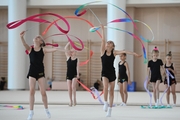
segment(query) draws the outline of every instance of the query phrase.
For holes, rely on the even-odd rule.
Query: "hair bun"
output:
[[[169,55],[172,56],[172,52],[170,51],[169,50]]]
[[[172,56],[172,52],[170,50],[166,56]]]
[[[158,51],[158,48],[155,46],[153,50]]]

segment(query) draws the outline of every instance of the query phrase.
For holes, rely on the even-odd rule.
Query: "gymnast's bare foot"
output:
[[[70,107],[72,107],[72,105],[73,101],[70,101],[69,104]]]
[[[76,100],[74,100],[74,106],[76,106],[77,102],[76,104]]]

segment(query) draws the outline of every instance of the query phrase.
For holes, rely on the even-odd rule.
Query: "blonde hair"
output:
[[[112,43],[114,48],[113,49],[114,51],[115,46],[114,42],[110,40],[106,42],[109,43],[107,42]]]

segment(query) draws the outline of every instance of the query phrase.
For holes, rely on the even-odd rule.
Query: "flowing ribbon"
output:
[[[9,29],[13,29],[18,27],[24,23],[28,21],[36,22],[43,23],[51,23],[51,22],[44,19],[38,18],[37,17],[48,15],[54,16],[59,18],[59,19],[63,20],[63,21],[66,25],[67,26],[67,30],[62,29],[61,27],[56,24],[58,23],[55,23],[55,25],[62,33],[67,34],[70,30],[70,26],[66,19],[63,17],[57,14],[51,13],[41,13],[43,14],[39,14],[33,15],[24,19],[15,21],[7,24],[7,28]]]
[[[92,97],[95,99],[96,99],[103,94],[103,90],[100,95],[96,96],[94,94],[90,89],[78,80],[76,81],[86,90],[91,93]]]
[[[66,36],[72,47],[76,50],[80,51],[84,49],[84,45],[81,39],[73,35],[65,34],[60,33],[58,34],[54,34],[49,36],[44,39],[46,39],[53,36],[63,35],[67,35]],[[76,47],[74,42],[71,40],[69,36],[76,38],[80,43],[81,44],[81,48]]]
[[[170,86],[170,82],[169,78],[170,76],[173,80],[174,76],[168,71],[170,70],[166,69],[167,77],[167,82],[168,86],[164,92],[163,93],[160,99],[161,106],[155,107],[157,106],[152,106],[152,95],[148,89],[147,88],[148,80],[148,76],[146,79],[144,83],[144,87],[145,89],[148,93],[150,97],[150,102],[148,108],[155,109],[169,108],[170,108],[172,107],[167,107],[163,105],[162,100],[164,96],[165,92],[166,93]],[[141,108],[147,108],[145,106],[141,106]]]
[[[94,3],[100,2],[104,2],[113,6],[117,8],[126,14],[131,20],[135,29],[137,29],[136,25],[133,21],[131,17],[126,11],[115,5],[111,3],[103,1],[94,1],[92,2],[86,3],[80,6],[75,10],[75,14],[76,16],[80,16],[84,15],[87,11],[86,8],[84,11],[83,9],[87,6]],[[80,12],[81,11],[83,12]]]
[[[108,23],[117,22],[132,22],[135,29],[138,30],[136,26],[135,22],[140,22],[147,26],[149,28],[153,35],[153,39],[152,40],[154,39],[154,35],[150,27],[146,24],[142,22],[137,20],[133,20],[129,14],[125,11],[119,7],[115,5],[108,2],[106,2],[106,3],[111,5],[119,9],[126,14],[129,18],[130,19],[117,19],[110,22]],[[93,3],[99,2],[103,2],[101,1],[93,1],[95,2],[90,2],[82,5],[75,10],[75,15],[77,16],[81,16],[87,12],[87,10],[83,10],[85,7]],[[140,35],[140,38],[131,33],[130,35],[134,36],[133,37],[138,39],[141,43],[144,57],[144,63],[147,63],[146,51],[144,45],[141,41],[141,39],[146,42],[150,40],[146,40],[143,36]],[[95,28],[94,31],[96,31],[100,28]],[[124,32],[126,31],[123,30],[119,30]],[[81,11],[83,12],[80,12]]]
[[[85,19],[80,18],[73,16],[67,16],[63,18],[69,19],[67,18],[76,19],[82,20],[86,22],[92,27],[94,27],[92,23]],[[58,21],[62,19],[58,19],[56,20],[49,25],[43,32],[42,35],[45,35],[52,25],[56,23]],[[81,50],[83,49],[78,49],[69,37],[67,33],[66,35],[72,47],[77,50]],[[80,41],[82,48],[84,46],[82,40],[81,40],[78,38],[74,36],[72,37],[74,37]],[[97,32],[100,37],[102,37],[100,33],[98,32]],[[53,36],[55,36],[54,34]],[[57,35],[57,34],[56,33],[56,35]],[[71,36],[72,36],[72,35],[71,34]]]
[[[152,105],[152,95],[148,89],[147,87],[148,83],[148,76],[144,82],[144,87],[150,98],[149,108],[150,107],[151,109]]]
[[[70,19],[74,19],[81,20],[87,23],[92,27],[94,27],[94,25],[89,21],[83,18],[81,18],[74,16],[66,16],[63,18]],[[58,21],[62,19],[58,19],[56,20],[49,25],[43,32],[42,35],[45,35],[50,28],[51,27],[53,27],[51,26],[57,22]],[[97,31],[96,31],[98,35],[102,38],[102,35]]]
[[[170,86],[170,82],[169,78],[171,77],[173,80],[174,76],[168,71],[170,70],[166,69],[167,79],[167,83],[168,87],[166,89],[163,93],[160,99],[161,106],[162,104],[163,106],[162,100],[165,94],[169,88]]]
[[[15,21],[7,24],[7,28],[9,29],[13,29],[18,27],[24,23],[28,21],[43,23],[51,23],[51,22],[44,19],[39,18],[37,17],[48,15],[54,16],[62,20],[63,20],[63,21],[66,25],[67,26],[67,30],[62,29],[61,27],[56,24],[58,23],[54,23],[55,25],[62,33],[67,34],[70,30],[70,26],[66,19],[63,17],[59,15],[52,13],[41,13],[43,14],[39,14],[33,15],[24,19]],[[59,45],[55,45],[48,43],[47,43],[47,45],[57,46]],[[26,52],[27,54],[27,51]]]
[[[147,27],[150,31],[152,35],[153,36],[151,40],[149,40],[145,39],[142,35],[139,35],[141,39],[145,42],[150,42],[154,40],[154,34],[151,28],[150,27],[150,26],[143,22],[139,20],[134,20],[132,21],[141,23]],[[122,18],[124,19],[116,19],[109,22],[108,25],[110,23],[123,22],[132,22],[131,19],[127,18]],[[139,31],[138,30],[138,32],[139,32]]]
[[[2,107],[12,108],[16,108],[18,110],[23,110],[25,108],[22,106],[17,106],[5,105],[0,105]]]
[[[150,101],[149,106],[145,106],[141,105],[142,110],[143,109],[148,109],[146,108],[151,109],[160,109],[169,108],[171,107],[161,106],[157,106],[159,107],[153,106],[152,105],[152,95],[148,89],[147,87],[148,83],[148,76],[144,82],[144,87],[146,91],[150,97]]]
[[[147,59],[146,51],[145,47],[143,43],[139,37],[132,33],[118,28],[110,27],[105,26],[105,28],[107,28],[121,31],[126,33],[132,36],[132,37],[140,42],[142,46],[144,59],[144,63],[147,63],[148,60]],[[93,32],[94,32],[94,31],[98,29],[99,28],[93,28],[89,30]]]
[[[66,16],[63,18],[70,19],[81,20],[87,23],[92,27],[94,27],[94,25],[89,21],[83,18],[75,17],[77,16]],[[43,32],[42,35],[45,35],[55,22],[59,21],[60,20],[62,19],[58,19],[56,20],[49,25]],[[83,62],[79,62],[81,63],[78,65],[82,66],[88,63],[90,60],[93,54],[93,52],[94,51],[90,50],[90,58],[87,60]],[[98,32],[100,31],[96,31],[98,35],[102,38],[102,35]],[[82,45],[76,42],[75,43],[77,45],[81,45],[82,47]],[[87,49],[89,48],[85,47],[83,47]],[[72,44],[70,45],[74,45],[74,43]]]
[[[92,93],[93,91],[94,95],[95,93],[99,101],[103,106],[104,104],[104,103],[101,98],[100,96],[101,96],[96,88],[92,87],[91,86]],[[113,104],[113,107],[117,106],[115,105],[117,104]]]
[[[101,99],[100,95],[97,89],[93,87],[90,88],[92,92],[96,95],[98,99],[101,104],[105,104],[104,103]]]
[[[91,49],[90,51],[90,58],[83,62],[80,62],[79,65],[80,66],[86,65],[90,60],[91,59],[93,55],[93,51]],[[76,45],[81,45],[79,43],[75,42]],[[83,47],[87,49],[89,48],[85,47]]]
[[[77,81],[84,89],[91,93],[92,96],[93,96],[94,99],[98,99],[101,104],[104,104],[104,102],[101,100],[100,96],[104,93],[103,91],[101,92],[100,95],[96,88],[92,87],[90,89],[83,84],[78,79]],[[113,104],[113,107],[117,105]],[[94,95],[94,94],[96,94]],[[97,95],[95,96],[95,95]]]
[[[167,109],[165,108],[169,109],[173,107],[161,106],[156,106],[158,107],[154,106],[150,107],[151,106],[145,107],[147,106],[141,106],[142,109]]]
[[[54,47],[58,47],[60,45],[56,44],[46,43],[46,45],[49,45]]]
[[[90,51],[90,58],[87,60],[83,62],[80,62],[79,65],[81,66],[85,65],[89,62],[93,55],[93,51],[91,49]]]

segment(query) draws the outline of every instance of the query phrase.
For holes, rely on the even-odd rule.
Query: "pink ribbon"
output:
[[[24,23],[28,21],[36,22],[43,23],[51,23],[51,22],[40,18],[36,18],[38,17],[48,15],[54,16],[59,18],[60,20],[61,18],[66,25],[67,26],[67,30],[62,29],[61,27],[56,24],[58,23],[55,23],[55,25],[61,32],[65,34],[69,32],[70,30],[70,26],[66,19],[59,15],[52,13],[41,13],[43,14],[39,14],[33,15],[24,19],[15,21],[7,24],[7,28],[9,29],[13,29],[18,27]]]

